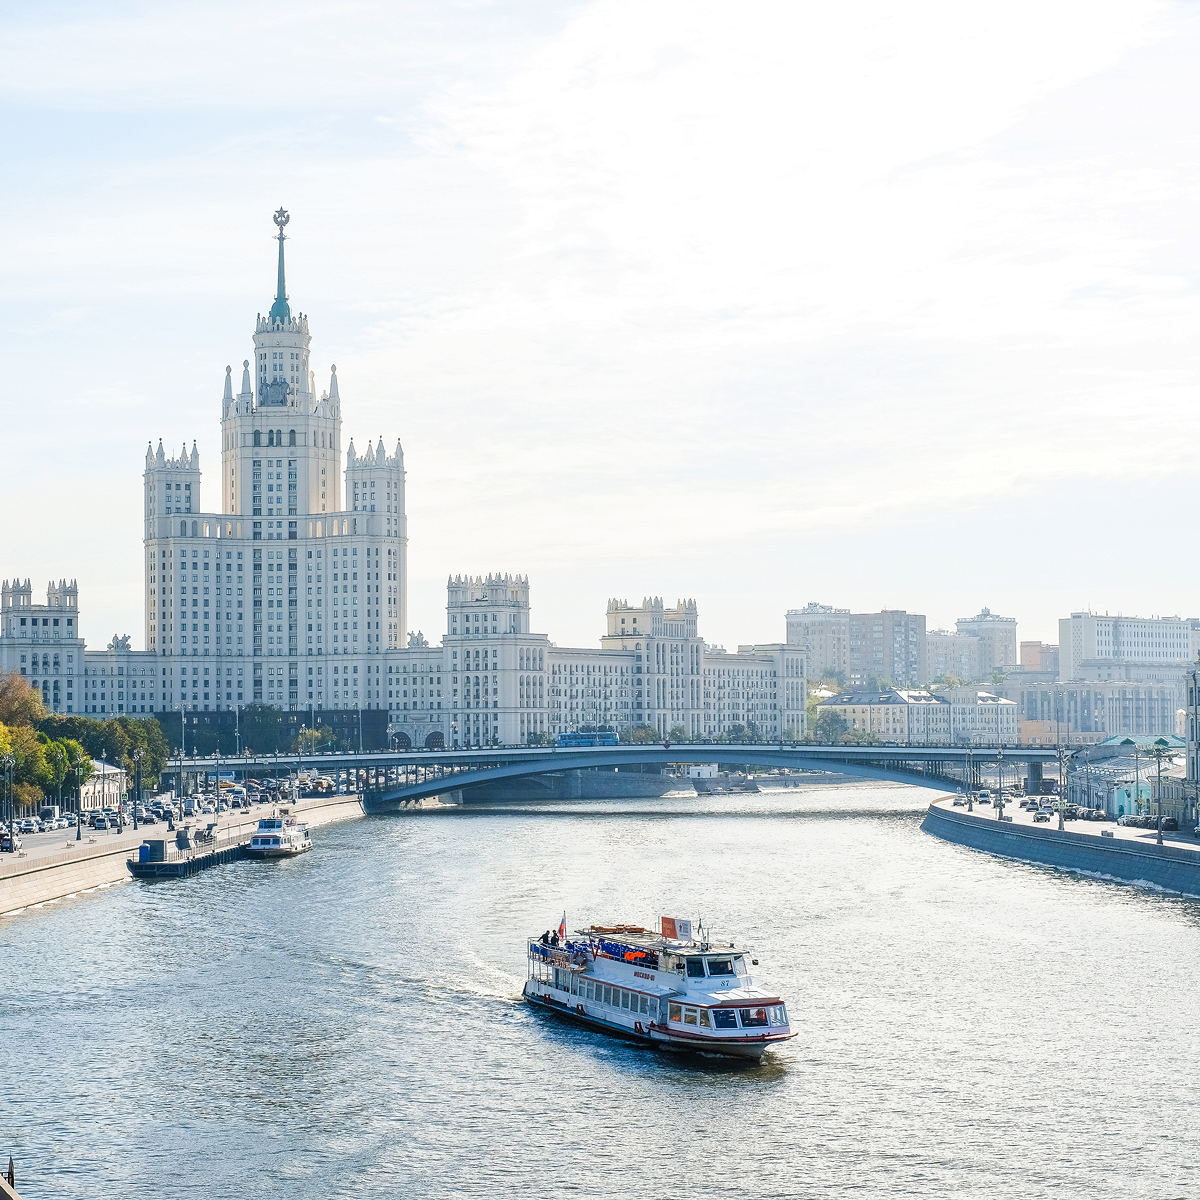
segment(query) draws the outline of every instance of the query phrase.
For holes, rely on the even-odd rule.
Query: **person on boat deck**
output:
[[[543,933],[543,934],[540,940],[542,945],[550,945],[550,931],[548,930]]]
[[[559,936],[557,931],[552,931],[550,937],[550,945],[556,948],[559,944]]]

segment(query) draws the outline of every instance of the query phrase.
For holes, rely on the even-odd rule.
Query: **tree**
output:
[[[689,734],[686,728],[681,724],[676,724],[669,729],[667,736],[667,740],[674,743],[686,742],[689,738]]]
[[[991,682],[994,687],[998,687],[1004,684],[1007,677],[1005,672],[998,670],[993,670],[991,677]]]
[[[785,730],[783,736],[783,740],[788,743],[795,743],[799,741],[799,735],[795,726],[789,725]]]
[[[36,726],[46,715],[47,711],[38,694],[23,676],[16,672],[12,672],[0,677],[0,723],[9,726]]]
[[[297,735],[290,748],[291,753],[306,754],[312,754],[318,750],[325,749],[329,740],[327,735],[323,730],[303,728]]]
[[[872,674],[867,677],[867,690],[874,692],[882,692],[891,690],[894,686],[893,682],[885,677]]]
[[[655,726],[648,725],[639,725],[623,730],[619,736],[619,741],[624,744],[645,745],[657,743],[662,741],[662,736]]]
[[[842,737],[849,729],[848,723],[835,709],[827,708],[820,711],[816,720],[811,726],[814,739],[818,744],[832,745],[840,742]]]

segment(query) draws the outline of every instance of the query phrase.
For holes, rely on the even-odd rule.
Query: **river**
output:
[[[903,786],[856,785],[770,794],[592,803],[533,802],[351,821],[315,831],[316,851],[286,864],[234,863],[179,882],[129,883],[0,921],[4,967],[2,1127],[24,1197],[488,1197],[535,1193],[592,1197],[1042,1197],[1180,1197],[1200,1194],[1193,1156],[1196,1043],[1192,993],[1200,964],[1200,904],[988,857],[922,834],[919,820],[931,793]],[[565,908],[569,926],[689,915],[755,948],[762,979],[779,989],[801,1034],[758,1066],[674,1057],[570,1027],[523,1006],[524,937],[556,924]]]

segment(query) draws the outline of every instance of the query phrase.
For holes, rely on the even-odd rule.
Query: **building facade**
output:
[[[990,677],[996,671],[1007,673],[1018,663],[1017,650],[1016,619],[998,616],[985,607],[975,617],[957,619],[956,628],[959,634],[977,638],[979,643],[979,678]]]
[[[849,625],[849,682],[852,687],[865,688],[873,677],[900,687],[911,687],[923,683],[926,664],[926,616],[900,610],[883,610],[877,613],[851,614]]]
[[[1174,735],[1181,702],[1181,689],[1174,683],[1150,684],[1121,681],[1023,682],[1010,680],[995,690],[1016,704],[1023,722],[1040,724],[1041,729],[1028,731],[1028,738],[1044,739],[1054,729],[1053,743],[1065,745],[1095,738],[1102,739],[1117,736],[1150,737]]]
[[[345,452],[345,500],[341,497],[342,413],[336,367],[331,368],[329,388],[317,395],[308,316],[291,311],[285,283],[284,234],[289,215],[281,209],[274,217],[279,230],[277,293],[267,316],[258,316],[252,337],[254,360],[244,359],[240,390],[234,395],[231,367],[226,369],[220,426],[220,473],[210,510],[202,505],[200,457],[196,447],[169,460],[161,446],[147,449],[144,479],[146,647],[158,659],[158,689],[164,706],[221,710],[257,701],[288,708],[384,707],[385,652],[404,646],[407,574],[403,451],[398,443],[390,456],[381,441],[358,456],[352,442]]]
[[[937,682],[949,675],[961,680],[973,681],[981,678],[983,674],[981,666],[981,643],[979,638],[945,630],[926,632],[925,643],[926,658],[924,679],[928,682]]]
[[[965,686],[934,692],[918,689],[889,689],[881,691],[850,692],[819,702],[818,709],[830,709],[841,715],[851,730],[874,735],[881,741],[923,745],[1016,745],[1018,738],[1017,706],[1012,702],[988,692]]]
[[[1060,664],[1063,677],[1072,680],[1109,680],[1145,683],[1171,683],[1179,689],[1182,698],[1183,676],[1195,660],[1200,620],[1174,617],[1146,618],[1094,614],[1090,612],[1077,612],[1060,621]]]
[[[811,602],[803,608],[788,610],[786,614],[786,640],[789,645],[806,647],[809,677],[817,680],[828,677],[837,677],[845,680],[849,672],[850,613],[848,609],[838,609]]]

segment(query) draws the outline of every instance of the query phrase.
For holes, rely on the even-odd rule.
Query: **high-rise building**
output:
[[[1018,662],[1015,618],[997,616],[985,607],[975,617],[957,619],[956,628],[959,634],[978,638],[980,645],[979,670],[980,676],[989,675],[994,671],[1006,672],[1012,669]]]
[[[234,395],[231,368],[227,368],[221,410],[221,460],[214,507],[202,507],[200,457],[196,446],[172,460],[148,447],[145,474],[146,646],[159,657],[166,705],[220,710],[257,700],[286,708],[386,708],[380,669],[384,652],[404,645],[407,572],[403,453],[398,443],[390,456],[381,442],[359,457],[352,444],[345,450],[346,498],[341,499],[342,413],[336,368],[331,368],[329,389],[317,394],[308,317],[291,311],[285,280],[284,228],[290,218],[282,208],[274,215],[279,234],[277,292],[267,316],[258,316],[253,333],[254,361],[244,359],[240,390]]]
[[[1134,682],[1170,682],[1182,689],[1183,675],[1195,658],[1194,644],[1200,621],[1175,617],[1149,618],[1103,615],[1082,611],[1060,620],[1060,664],[1063,678],[1070,680],[1122,680]]]
[[[1027,672],[1050,675],[1055,681],[1059,678],[1059,645],[1045,644],[1039,641],[1020,641],[1020,666]]]
[[[926,616],[900,610],[883,610],[877,613],[849,615],[849,682],[852,687],[865,688],[874,679],[899,687],[910,687],[924,681],[926,662]]]
[[[850,615],[849,609],[840,609],[811,602],[803,608],[788,610],[786,614],[786,640],[789,645],[806,647],[808,652],[808,669],[810,678],[815,679],[836,676],[844,680],[849,670]]]

